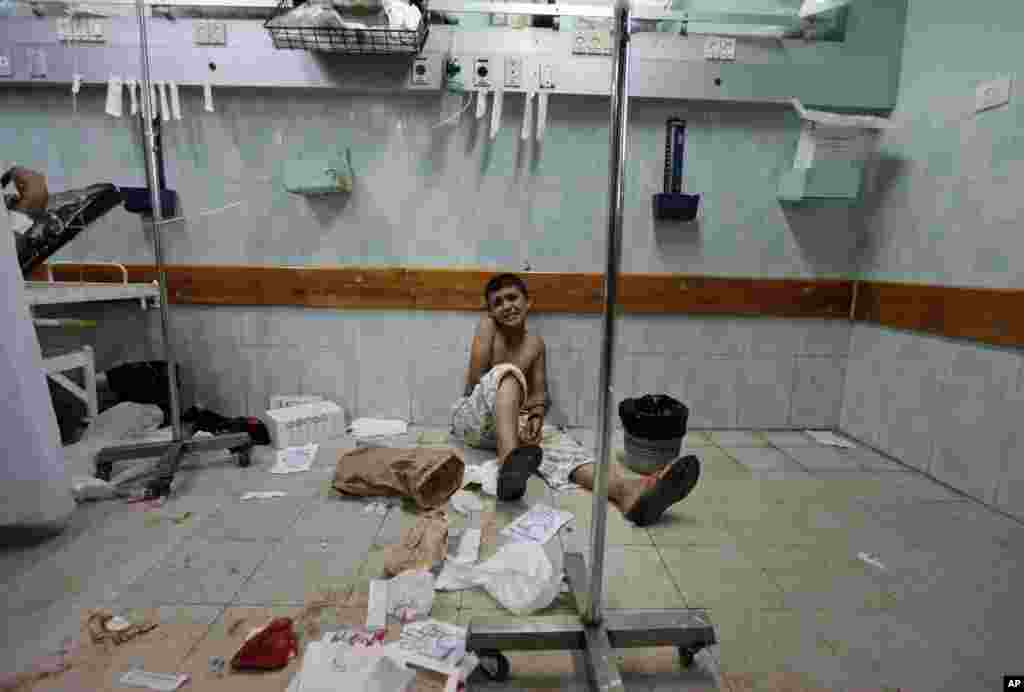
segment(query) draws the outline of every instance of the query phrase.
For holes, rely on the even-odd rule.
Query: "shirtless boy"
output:
[[[516,275],[504,274],[490,279],[484,292],[488,312],[482,317],[473,342],[465,391],[452,408],[452,433],[468,445],[497,451],[499,469],[497,492],[499,500],[514,501],[523,497],[530,476],[536,473],[556,485],[569,481],[589,490],[593,488],[595,473],[593,462],[544,459],[540,445],[547,402],[545,345],[542,338],[526,331],[526,316],[533,305],[525,283]],[[657,521],[666,509],[688,495],[697,483],[700,464],[694,455],[675,460],[659,474],[641,479],[627,479],[613,465],[609,479],[609,499],[635,524],[645,526]]]

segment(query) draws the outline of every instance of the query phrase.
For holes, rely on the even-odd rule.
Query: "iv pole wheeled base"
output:
[[[713,626],[704,609],[675,609],[671,610],[623,610],[606,612],[598,625],[588,626],[579,618],[568,616],[538,616],[511,620],[506,616],[472,618],[468,629],[467,649],[480,657],[485,673],[498,682],[508,678],[509,665],[501,651],[583,651],[591,689],[610,692],[624,689],[615,661],[614,649],[671,646],[677,648],[682,666],[689,668],[700,651],[717,643]],[[585,561],[581,553],[568,553],[565,557],[565,569],[579,608],[589,590]],[[486,666],[496,661],[498,674],[486,673]]]

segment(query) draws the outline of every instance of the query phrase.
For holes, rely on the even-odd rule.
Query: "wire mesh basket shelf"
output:
[[[416,55],[421,51],[429,33],[429,19],[425,4],[417,4],[422,14],[418,27],[412,30],[384,26],[369,26],[365,28],[321,26],[308,22],[295,21],[287,16],[293,11],[292,0],[281,0],[272,17],[265,22],[264,26],[270,33],[275,49],[293,49],[352,55]]]

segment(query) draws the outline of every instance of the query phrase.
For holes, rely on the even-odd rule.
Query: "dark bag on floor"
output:
[[[167,361],[144,361],[123,364],[107,370],[106,375],[108,385],[118,398],[119,402],[129,402],[158,405],[164,413],[164,425],[170,424],[170,394]],[[179,393],[181,389],[181,368],[179,363],[176,369]]]

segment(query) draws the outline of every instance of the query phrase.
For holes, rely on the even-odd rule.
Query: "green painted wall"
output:
[[[997,0],[969,5],[955,0],[910,0],[898,103],[893,117],[896,127],[883,138],[880,190],[868,203],[861,277],[875,279],[993,287],[1024,287],[1024,242],[1021,235],[1024,165],[1024,105],[1019,81],[1024,72],[1024,53],[1021,49],[1020,30],[1024,23],[1024,3]],[[1018,76],[1009,106],[976,114],[974,109],[976,86],[1005,73]]]

